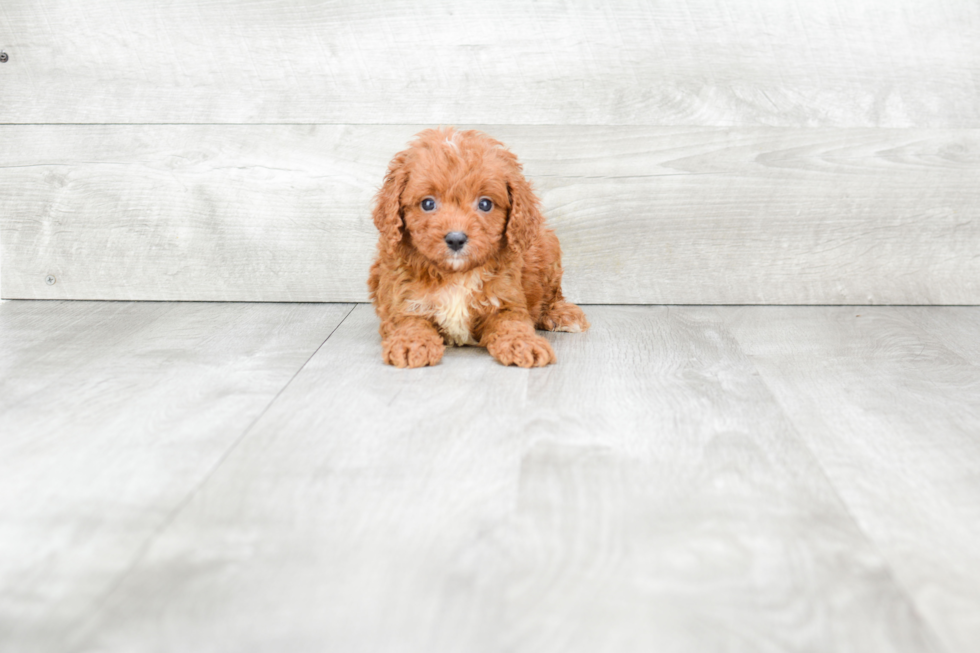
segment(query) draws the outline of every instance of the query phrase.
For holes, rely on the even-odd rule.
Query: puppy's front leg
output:
[[[443,339],[432,323],[422,317],[405,317],[397,321],[385,325],[382,345],[384,362],[400,368],[415,368],[439,363],[445,350]]]
[[[514,365],[526,368],[543,366],[556,362],[556,357],[548,341],[535,333],[533,323],[526,311],[503,311],[490,317],[484,325],[480,344],[486,347],[490,354],[501,363],[505,365]]]

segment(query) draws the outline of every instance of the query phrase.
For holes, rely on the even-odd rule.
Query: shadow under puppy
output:
[[[557,360],[547,340],[535,333],[535,327],[546,330],[580,332],[590,327],[582,309],[564,300],[561,290],[562,271],[559,242],[553,231],[546,227],[536,199],[515,155],[497,141],[477,131],[457,131],[451,128],[425,130],[391,161],[372,216],[380,234],[377,257],[369,273],[370,296],[380,319],[384,362],[399,367],[419,367],[439,363],[446,345],[483,345],[500,363],[525,367],[544,366]]]

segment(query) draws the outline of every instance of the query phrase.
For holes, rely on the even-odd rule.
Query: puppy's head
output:
[[[381,236],[381,248],[393,256],[403,243],[415,249],[434,266],[444,272],[462,272],[479,266],[507,247],[520,254],[529,247],[543,222],[535,197],[515,156],[499,142],[477,131],[458,131],[448,128],[427,130],[419,133],[408,149],[397,154],[392,161],[377,199],[373,217]]]

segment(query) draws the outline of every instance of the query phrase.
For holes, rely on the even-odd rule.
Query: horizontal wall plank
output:
[[[0,6],[0,46],[10,57],[0,68],[0,123],[240,123],[244,122],[566,124],[980,128],[980,4],[958,0],[854,0],[850,2],[800,2],[796,0],[698,0],[681,4],[628,0],[606,3],[567,2],[563,0],[441,3],[396,1],[244,0],[179,0],[157,3],[118,0],[5,0]]]
[[[586,303],[980,304],[980,130],[942,130],[503,126],[486,128],[517,152],[541,195],[547,217],[563,240],[568,297]],[[3,298],[291,301],[363,301],[377,234],[370,219],[371,202],[389,159],[421,127],[415,126],[0,126],[0,200]]]

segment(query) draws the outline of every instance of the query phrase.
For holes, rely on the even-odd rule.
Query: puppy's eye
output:
[[[489,212],[493,207],[493,202],[488,198],[484,197],[479,199],[478,206],[479,210],[483,212]]]
[[[426,197],[421,201],[420,205],[423,211],[427,212],[431,212],[435,210],[436,206],[436,201],[431,197]]]

